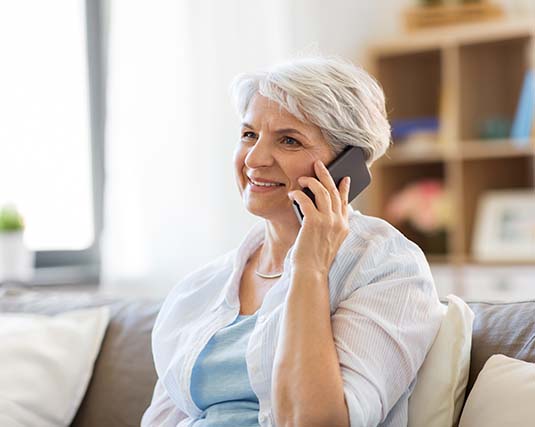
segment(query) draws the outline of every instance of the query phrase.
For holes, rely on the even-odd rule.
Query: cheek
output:
[[[233,156],[233,160],[234,170],[236,181],[239,185],[241,191],[243,179],[244,181],[243,175],[243,171],[246,154],[246,151],[239,148],[239,147],[234,150]]]
[[[288,164],[285,169],[286,170],[286,174],[291,183],[291,189],[296,189],[301,187],[297,181],[299,177],[304,176],[315,176],[313,169],[313,163],[311,163],[307,160],[308,161],[295,162]]]
[[[241,166],[243,166],[246,153],[239,145],[234,149],[233,156],[233,161],[235,168],[237,168]]]
[[[317,148],[318,149],[307,150],[303,151],[303,157],[291,165],[288,165],[288,170],[292,171],[291,179],[293,188],[301,188],[297,181],[298,177],[305,176],[317,178],[314,169],[314,162],[317,160],[322,160],[325,164],[329,163],[331,158],[333,157],[328,150],[324,150]]]

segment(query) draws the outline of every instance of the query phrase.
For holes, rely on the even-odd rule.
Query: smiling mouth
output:
[[[259,187],[277,187],[284,186],[284,184],[275,182],[260,182],[253,180],[252,179],[248,177],[248,181],[252,184]]]

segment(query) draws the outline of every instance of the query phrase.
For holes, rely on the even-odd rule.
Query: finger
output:
[[[295,190],[287,194],[292,201],[296,201],[299,205],[300,209],[304,216],[309,218],[317,212],[317,210],[312,201],[305,193],[299,190]]]
[[[308,187],[312,192],[314,194],[317,208],[321,212],[325,213],[329,213],[332,211],[332,207],[331,198],[328,191],[316,178],[308,177],[305,176],[298,179],[299,184],[304,187]]]
[[[331,203],[333,211],[340,212],[341,206],[341,199],[340,194],[332,177],[330,173],[324,163],[319,160],[314,163],[315,172],[318,178],[328,191],[331,199]]]
[[[342,212],[344,216],[347,214],[348,206],[349,202],[350,182],[350,178],[351,177],[347,176],[340,182],[340,191],[342,207]]]

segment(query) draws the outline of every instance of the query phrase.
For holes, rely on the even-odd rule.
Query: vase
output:
[[[439,230],[437,231],[423,234],[423,238],[424,246],[426,253],[433,255],[443,255],[447,253],[447,234],[446,230]]]
[[[22,231],[13,231],[9,232],[0,232],[0,283],[9,281],[18,282],[28,282],[33,278],[34,268],[34,252],[28,249],[24,243]]]
[[[443,255],[447,254],[448,248],[448,234],[446,228],[428,232],[424,232],[416,228],[409,222],[404,222],[400,228],[405,235],[411,240],[418,244],[424,253],[430,255]]]

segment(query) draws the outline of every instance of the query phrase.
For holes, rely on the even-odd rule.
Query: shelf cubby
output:
[[[488,191],[494,190],[517,189],[526,189],[533,188],[533,159],[530,155],[521,157],[505,158],[472,159],[463,161],[463,169],[462,174],[465,182],[470,183],[465,188],[462,194],[464,210],[464,226],[463,233],[466,237],[463,250],[463,256],[470,257],[478,205],[479,200],[481,195]]]
[[[439,105],[438,101],[440,89],[441,59],[440,50],[435,49],[428,51],[421,51],[409,54],[384,57],[379,58],[378,78],[382,85],[386,95],[386,104],[391,120],[419,117],[437,117],[439,112]]]
[[[501,40],[497,40],[460,46],[460,99],[459,109],[460,113],[460,137],[461,141],[480,139],[485,121],[496,119],[501,119],[511,124],[514,117],[525,74],[529,66],[529,58],[528,51],[531,41],[529,36]]]
[[[535,66],[535,27],[531,21],[505,21],[499,22],[461,25],[450,28],[420,31],[377,42],[370,49],[368,68],[377,77],[385,92],[389,120],[438,116],[440,125],[437,139],[417,144],[393,141],[393,146],[372,167],[372,183],[366,195],[363,212],[385,218],[385,209],[392,197],[406,185],[419,179],[440,178],[451,196],[452,221],[446,232],[447,242],[444,253],[438,253],[427,250],[425,239],[402,224],[397,228],[422,247],[430,262],[463,266],[473,262],[472,247],[478,204],[486,191],[505,189],[535,189],[535,139],[533,135],[522,143],[509,139],[509,128],[498,139],[484,139],[483,127],[486,121],[496,119],[511,123],[514,118],[526,71]],[[505,264],[516,264],[509,260]]]

